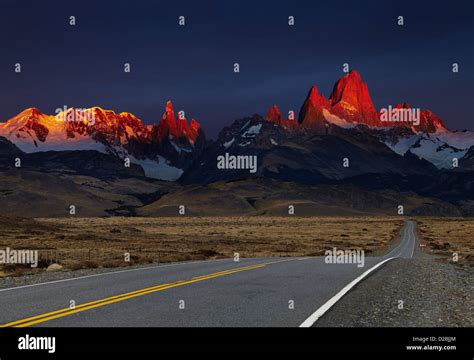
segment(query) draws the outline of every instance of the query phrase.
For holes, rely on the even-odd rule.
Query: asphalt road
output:
[[[415,222],[407,221],[402,231],[399,244],[381,257],[366,257],[364,267],[359,267],[355,264],[327,264],[324,257],[242,259],[238,262],[228,259],[158,265],[145,268],[123,270],[72,279],[0,290],[0,325],[5,326],[77,327],[110,326],[134,327],[181,326],[288,326],[292,327],[310,326],[357,282],[363,280],[362,276],[375,271],[390,259],[398,257],[412,258],[416,243]]]

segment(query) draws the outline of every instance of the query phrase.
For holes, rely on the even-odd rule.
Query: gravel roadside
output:
[[[418,248],[413,259],[396,259],[389,262],[358,284],[313,325],[319,327],[470,327],[474,326],[474,268],[470,267],[437,262],[435,257],[422,252]]]

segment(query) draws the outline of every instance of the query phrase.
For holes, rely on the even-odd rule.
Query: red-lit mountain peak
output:
[[[171,101],[167,100],[165,111],[160,121],[156,126],[157,127],[156,136],[159,140],[163,140],[166,137],[175,135],[176,125],[176,120],[173,107]]]
[[[419,123],[409,122],[399,122],[388,124],[390,126],[398,126],[411,127],[416,131],[428,133],[434,133],[441,130],[447,130],[447,129],[442,120],[429,110],[421,110],[414,108],[407,103],[403,102],[396,105],[393,109],[403,109],[412,111],[412,116],[416,116],[415,112],[419,111]],[[414,117],[413,120],[417,120]]]
[[[328,109],[330,105],[329,100],[319,93],[317,88],[314,84],[310,90],[303,104],[299,114],[299,121],[304,127],[311,128],[320,128],[324,127],[325,123],[325,117],[322,110]]]
[[[266,116],[266,120],[273,122],[280,125],[282,124],[284,120],[280,111],[277,105],[272,105],[268,110]]]
[[[189,127],[189,138],[192,144],[194,144],[194,143],[198,137],[201,130],[201,125],[193,118],[192,117]]]
[[[277,105],[272,105],[268,110],[265,119],[270,122],[278,125],[286,129],[292,130],[298,128],[299,124],[294,117],[294,112],[288,112],[288,117],[284,117]]]
[[[7,121],[11,124],[15,123],[20,125],[21,124],[25,125],[27,122],[31,121],[40,123],[41,122],[45,120],[48,116],[40,111],[40,110],[34,107],[32,107],[24,110],[20,113],[9,120]]]
[[[193,118],[190,125],[189,125],[183,111],[179,111],[177,120],[175,114],[171,101],[166,102],[166,108],[161,120],[157,125],[153,125],[155,129],[152,132],[152,138],[162,141],[167,137],[193,144],[199,135],[201,125]]]
[[[175,136],[180,137],[188,137],[189,135],[189,131],[190,131],[187,120],[184,114],[184,112],[179,112],[178,114],[176,131]]]
[[[25,152],[54,150],[85,149],[94,149],[103,150],[105,145],[113,151],[124,151],[137,156],[143,156],[143,152],[153,146],[168,146],[163,144],[164,139],[174,140],[176,144],[189,149],[189,145],[193,145],[200,136],[205,141],[203,133],[198,122],[194,118],[189,127],[184,114],[180,112],[178,120],[176,120],[171,102],[167,102],[165,112],[161,120],[158,124],[148,126],[143,124],[141,120],[132,114],[127,112],[117,113],[111,110],[105,110],[96,106],[88,109],[68,108],[55,115],[46,115],[35,108],[28,108],[4,123],[0,123],[0,135],[5,137],[21,147]],[[168,144],[173,150],[173,144]]]
[[[201,127],[201,126],[193,117],[190,124],[190,129],[196,131],[198,131]]]
[[[33,136],[40,142],[44,142],[49,133],[48,124],[50,124],[52,116],[46,115],[36,108],[32,107],[26,109],[17,115],[5,122],[0,124],[0,135],[8,137],[13,136],[20,138],[25,138]]]
[[[312,104],[312,105],[316,105],[323,108],[328,108],[330,104],[329,100],[324,97],[324,96],[320,94],[316,85],[313,85],[310,90],[307,97],[308,102]]]
[[[163,122],[171,129],[177,128],[176,127],[176,119],[173,107],[171,101],[168,100],[166,104],[166,108],[162,118],[161,122]]]
[[[429,110],[424,109],[420,113],[420,124],[415,128],[419,131],[430,133],[434,133],[440,130],[447,130],[447,129],[442,120]]]
[[[133,129],[143,131],[144,126],[140,119],[139,119],[134,115],[128,112],[123,112],[118,115],[119,119],[126,125]]]
[[[352,70],[347,74],[336,82],[330,97],[331,111],[333,114],[350,122],[355,122],[373,126],[379,126],[380,122],[369,92],[367,85],[363,81],[360,75],[356,70]]]
[[[26,109],[19,114],[19,116],[26,116],[39,117],[45,115],[45,114],[41,112],[38,108],[34,107],[32,107]]]

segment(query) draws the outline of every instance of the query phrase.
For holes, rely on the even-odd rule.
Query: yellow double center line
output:
[[[210,279],[224,276],[240,272],[261,268],[268,265],[293,260],[291,259],[282,260],[269,262],[243,267],[231,269],[192,278],[192,279],[173,282],[174,283],[163,284],[117,295],[89,302],[70,308],[65,308],[39,315],[18,320],[0,325],[0,327],[26,327],[56,319],[103,306],[122,301],[164,290],[199,282]]]

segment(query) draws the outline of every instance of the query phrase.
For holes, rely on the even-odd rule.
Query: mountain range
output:
[[[77,186],[84,186],[83,178],[120,182],[133,178],[141,185],[132,194],[122,189],[106,196],[107,200],[120,205],[115,207],[109,202],[102,214],[161,214],[185,194],[189,202],[196,196],[202,200],[207,193],[206,201],[222,195],[222,188],[243,193],[227,183],[234,182],[254,189],[234,202],[238,209],[275,213],[267,203],[269,198],[278,194],[279,203],[290,191],[284,191],[290,184],[301,191],[294,195],[295,201],[303,201],[300,195],[321,186],[349,191],[355,203],[342,205],[331,213],[364,212],[363,198],[373,191],[383,198],[396,199],[395,193],[417,198],[414,213],[474,215],[474,197],[469,195],[474,187],[474,132],[450,130],[440,118],[429,109],[417,109],[404,102],[378,110],[374,106],[368,88],[357,71],[353,70],[337,81],[328,99],[321,94],[316,86],[312,86],[298,113],[290,111],[284,116],[276,104],[271,106],[265,116],[255,115],[235,121],[220,132],[216,140],[207,140],[200,124],[194,118],[188,123],[184,111],[175,112],[170,101],[166,103],[165,111],[158,122],[147,126],[131,113],[117,113],[97,107],[86,109],[58,109],[55,115],[47,115],[34,108],[28,108],[0,125],[0,175],[11,176],[17,171],[23,171],[26,179],[37,179],[43,174],[67,177]],[[220,169],[216,166],[218,157],[226,154],[237,156],[256,156],[258,166],[254,173],[242,168]],[[272,185],[276,194],[268,194],[269,188],[261,183],[264,178]],[[135,199],[130,202],[120,198],[125,193]],[[403,115],[386,121],[387,110],[390,115]],[[434,201],[439,209],[434,211],[429,201]],[[21,168],[15,167],[15,161],[21,158]],[[11,185],[15,182],[10,178],[6,183]],[[383,205],[385,213],[391,211]]]
[[[141,166],[148,177],[169,180],[176,180],[182,173],[181,168],[186,168],[192,161],[194,157],[202,151],[206,144],[206,139],[199,123],[193,118],[189,124],[181,111],[177,118],[172,105],[168,100],[163,116],[157,124],[146,125],[132,114],[124,112],[118,114],[110,110],[104,110],[98,107],[87,109],[78,109],[70,108],[55,115],[46,115],[35,108],[29,108],[5,122],[0,124],[0,135],[12,142],[22,151],[26,153],[57,151],[80,151],[91,150],[110,155],[123,159],[129,158],[130,162]]]

